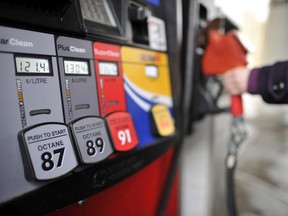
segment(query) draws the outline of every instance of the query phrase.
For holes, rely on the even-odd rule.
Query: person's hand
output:
[[[238,95],[243,93],[247,91],[249,74],[250,74],[250,70],[246,67],[237,67],[225,72],[223,75],[223,85],[225,89],[229,94],[234,95]]]

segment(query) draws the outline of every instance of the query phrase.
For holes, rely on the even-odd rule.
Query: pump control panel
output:
[[[160,52],[124,46],[121,49],[121,53],[124,76],[124,83],[127,102],[127,110],[132,114],[134,122],[139,139],[139,147],[150,145],[161,137],[164,137],[173,135],[175,131],[173,116],[173,105],[171,93],[170,77],[169,72],[167,58],[166,54]]]
[[[165,21],[161,12],[160,1],[155,1],[101,0],[97,1],[81,0],[66,1],[62,0],[53,6],[41,1],[25,1],[15,0],[13,4],[0,2],[0,94],[1,101],[0,112],[0,214],[7,211],[13,215],[31,214],[41,215],[90,196],[122,180],[154,160],[175,144],[177,130],[175,112],[172,94],[171,73],[168,58],[168,44],[166,38]],[[24,14],[21,19],[10,14]],[[140,8],[144,8],[145,14],[138,14]],[[13,8],[14,3],[22,6]]]

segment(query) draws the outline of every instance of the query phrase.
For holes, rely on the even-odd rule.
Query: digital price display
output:
[[[159,76],[158,67],[153,65],[146,65],[145,68],[145,73],[147,77],[155,78]]]
[[[114,27],[116,26],[116,22],[115,20],[112,12],[107,1],[108,0],[80,0],[80,3],[82,14],[85,20],[86,20],[101,24]]]
[[[38,73],[44,74],[48,74],[51,72],[50,69],[49,59],[47,58],[21,57],[15,57],[16,67],[16,72],[19,73],[33,73],[40,74]]]
[[[99,73],[100,75],[109,76],[118,76],[119,72],[118,74],[118,68],[117,63],[109,62],[99,62]]]
[[[64,60],[64,66],[65,74],[76,75],[89,75],[88,63],[85,61],[78,61]]]

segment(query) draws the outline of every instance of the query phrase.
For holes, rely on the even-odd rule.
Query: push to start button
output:
[[[131,115],[129,113],[125,112],[114,112],[106,117],[108,126],[113,142],[114,146],[117,151],[127,151],[132,149],[138,144],[138,140],[137,136],[132,119]]]
[[[175,128],[173,120],[169,110],[167,106],[161,104],[157,104],[153,106],[150,111],[152,115],[152,130],[154,134],[161,136],[169,136],[175,133]]]
[[[25,170],[25,175],[28,180],[48,180],[56,178],[64,175],[68,173],[72,170],[78,165],[77,161],[71,141],[68,131],[68,129],[66,125],[59,123],[46,123],[48,124],[37,125],[33,127],[25,129],[19,133],[19,139]]]
[[[111,155],[113,151],[111,143],[105,125],[105,120],[99,117],[86,117],[71,123],[71,127],[72,133],[74,137],[76,145],[78,151],[82,162],[85,163],[92,163],[99,162]]]

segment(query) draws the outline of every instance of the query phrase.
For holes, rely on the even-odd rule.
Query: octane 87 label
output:
[[[52,123],[39,126],[31,129],[24,132],[24,140],[23,144],[25,145],[26,153],[30,159],[30,163],[34,172],[34,178],[38,180],[47,180],[59,177],[69,172],[73,169],[78,165],[74,152],[68,130],[66,125]]]

